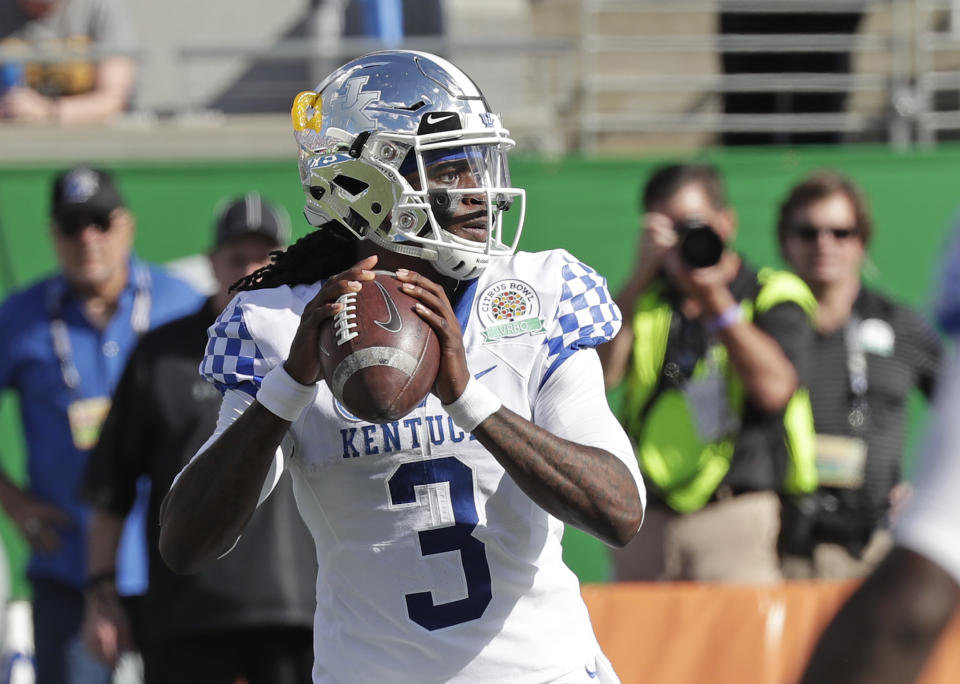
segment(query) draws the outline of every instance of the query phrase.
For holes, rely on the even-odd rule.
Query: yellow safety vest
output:
[[[635,445],[638,460],[645,477],[660,490],[671,507],[679,512],[693,512],[706,504],[728,472],[734,451],[734,435],[709,443],[701,441],[687,398],[679,388],[665,388],[657,392],[665,356],[673,310],[656,285],[640,298],[633,316],[634,347],[621,410],[621,419]],[[813,416],[808,391],[801,386],[787,404],[784,415],[787,467],[783,490],[788,493],[812,492],[817,486]],[[740,301],[746,320],[752,320],[754,313],[762,313],[781,303],[794,301],[812,318],[816,310],[816,300],[804,282],[791,273],[765,268],[758,273],[759,290],[755,300]],[[725,347],[715,346],[694,368],[691,379],[703,378],[712,370],[723,374],[730,410],[741,416],[745,401],[743,385],[730,364]]]

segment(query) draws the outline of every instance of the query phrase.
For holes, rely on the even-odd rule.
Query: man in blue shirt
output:
[[[146,572],[143,510],[128,519],[118,555],[115,576],[88,578],[85,555],[89,509],[76,497],[87,457],[96,440],[127,357],[142,332],[196,309],[204,301],[198,293],[157,267],[139,261],[132,254],[135,220],[123,201],[111,176],[102,170],[78,166],[56,176],[52,199],[52,237],[61,272],[11,295],[0,308],[0,389],[13,389],[18,394],[27,449],[28,488],[22,490],[0,473],[0,503],[23,533],[32,548],[27,574],[32,583],[37,684],[109,683],[110,671],[85,653],[80,634],[85,584],[115,582],[119,594],[134,596],[146,590]]]

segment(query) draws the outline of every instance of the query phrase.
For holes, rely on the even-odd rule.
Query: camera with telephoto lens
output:
[[[678,235],[681,256],[685,264],[691,268],[702,268],[716,265],[719,261],[724,250],[725,246],[721,238],[710,225],[697,218],[692,218],[676,223],[675,228]]]

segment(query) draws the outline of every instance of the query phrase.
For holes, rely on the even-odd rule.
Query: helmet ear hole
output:
[[[310,186],[309,191],[312,198],[316,200],[321,200],[325,194],[325,188],[318,186]]]
[[[370,187],[369,184],[356,178],[351,177],[340,174],[332,179],[331,183],[341,188],[354,197],[361,194]]]

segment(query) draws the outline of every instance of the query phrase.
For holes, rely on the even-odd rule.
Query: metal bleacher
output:
[[[960,133],[960,0],[916,0],[919,19],[914,43],[916,68],[915,96],[916,100],[915,115],[917,127],[917,141],[922,144],[932,144],[948,135]]]
[[[551,155],[576,151],[592,154],[634,154],[645,150],[694,148],[717,144],[724,133],[829,132],[846,141],[886,142],[898,149],[960,138],[960,0],[684,0],[444,0],[446,27],[442,36],[407,38],[401,46],[437,52],[451,58],[475,78],[526,150]],[[145,74],[135,107],[120,122],[77,132],[17,126],[0,126],[0,155],[8,160],[82,157],[94,150],[101,156],[214,157],[287,155],[291,145],[283,119],[292,93],[314,84],[332,66],[366,50],[395,45],[378,39],[340,36],[333,18],[347,0],[324,0],[314,14],[289,0],[290,21],[285,31],[259,31],[253,16],[249,34],[210,39],[200,25],[191,34],[152,38],[140,56]],[[773,15],[785,12],[863,12],[863,19],[855,33],[721,34],[716,25],[719,10]],[[755,52],[774,54],[848,52],[852,58],[849,73],[722,73],[722,55]],[[724,96],[737,93],[769,93],[778,97],[800,92],[846,93],[844,111],[796,113],[789,110],[752,114],[723,113]],[[160,64],[167,64],[169,73],[157,75]]]
[[[691,145],[710,144],[722,132],[837,132],[851,140],[887,140],[896,146],[908,146],[914,139],[911,117],[917,113],[912,89],[918,8],[903,0],[811,0],[802,4],[785,0],[632,0],[582,0],[583,109],[581,121],[582,145],[587,150],[608,149],[610,139],[663,137]],[[859,31],[853,34],[821,33],[722,35],[717,32],[717,11],[721,10],[770,15],[785,12],[841,13],[855,11],[865,13]],[[720,56],[726,53],[833,53],[849,51],[854,66],[849,73],[721,73]],[[788,110],[753,114],[725,114],[721,107],[724,95],[744,93],[847,92],[849,104],[845,111],[797,114]]]

